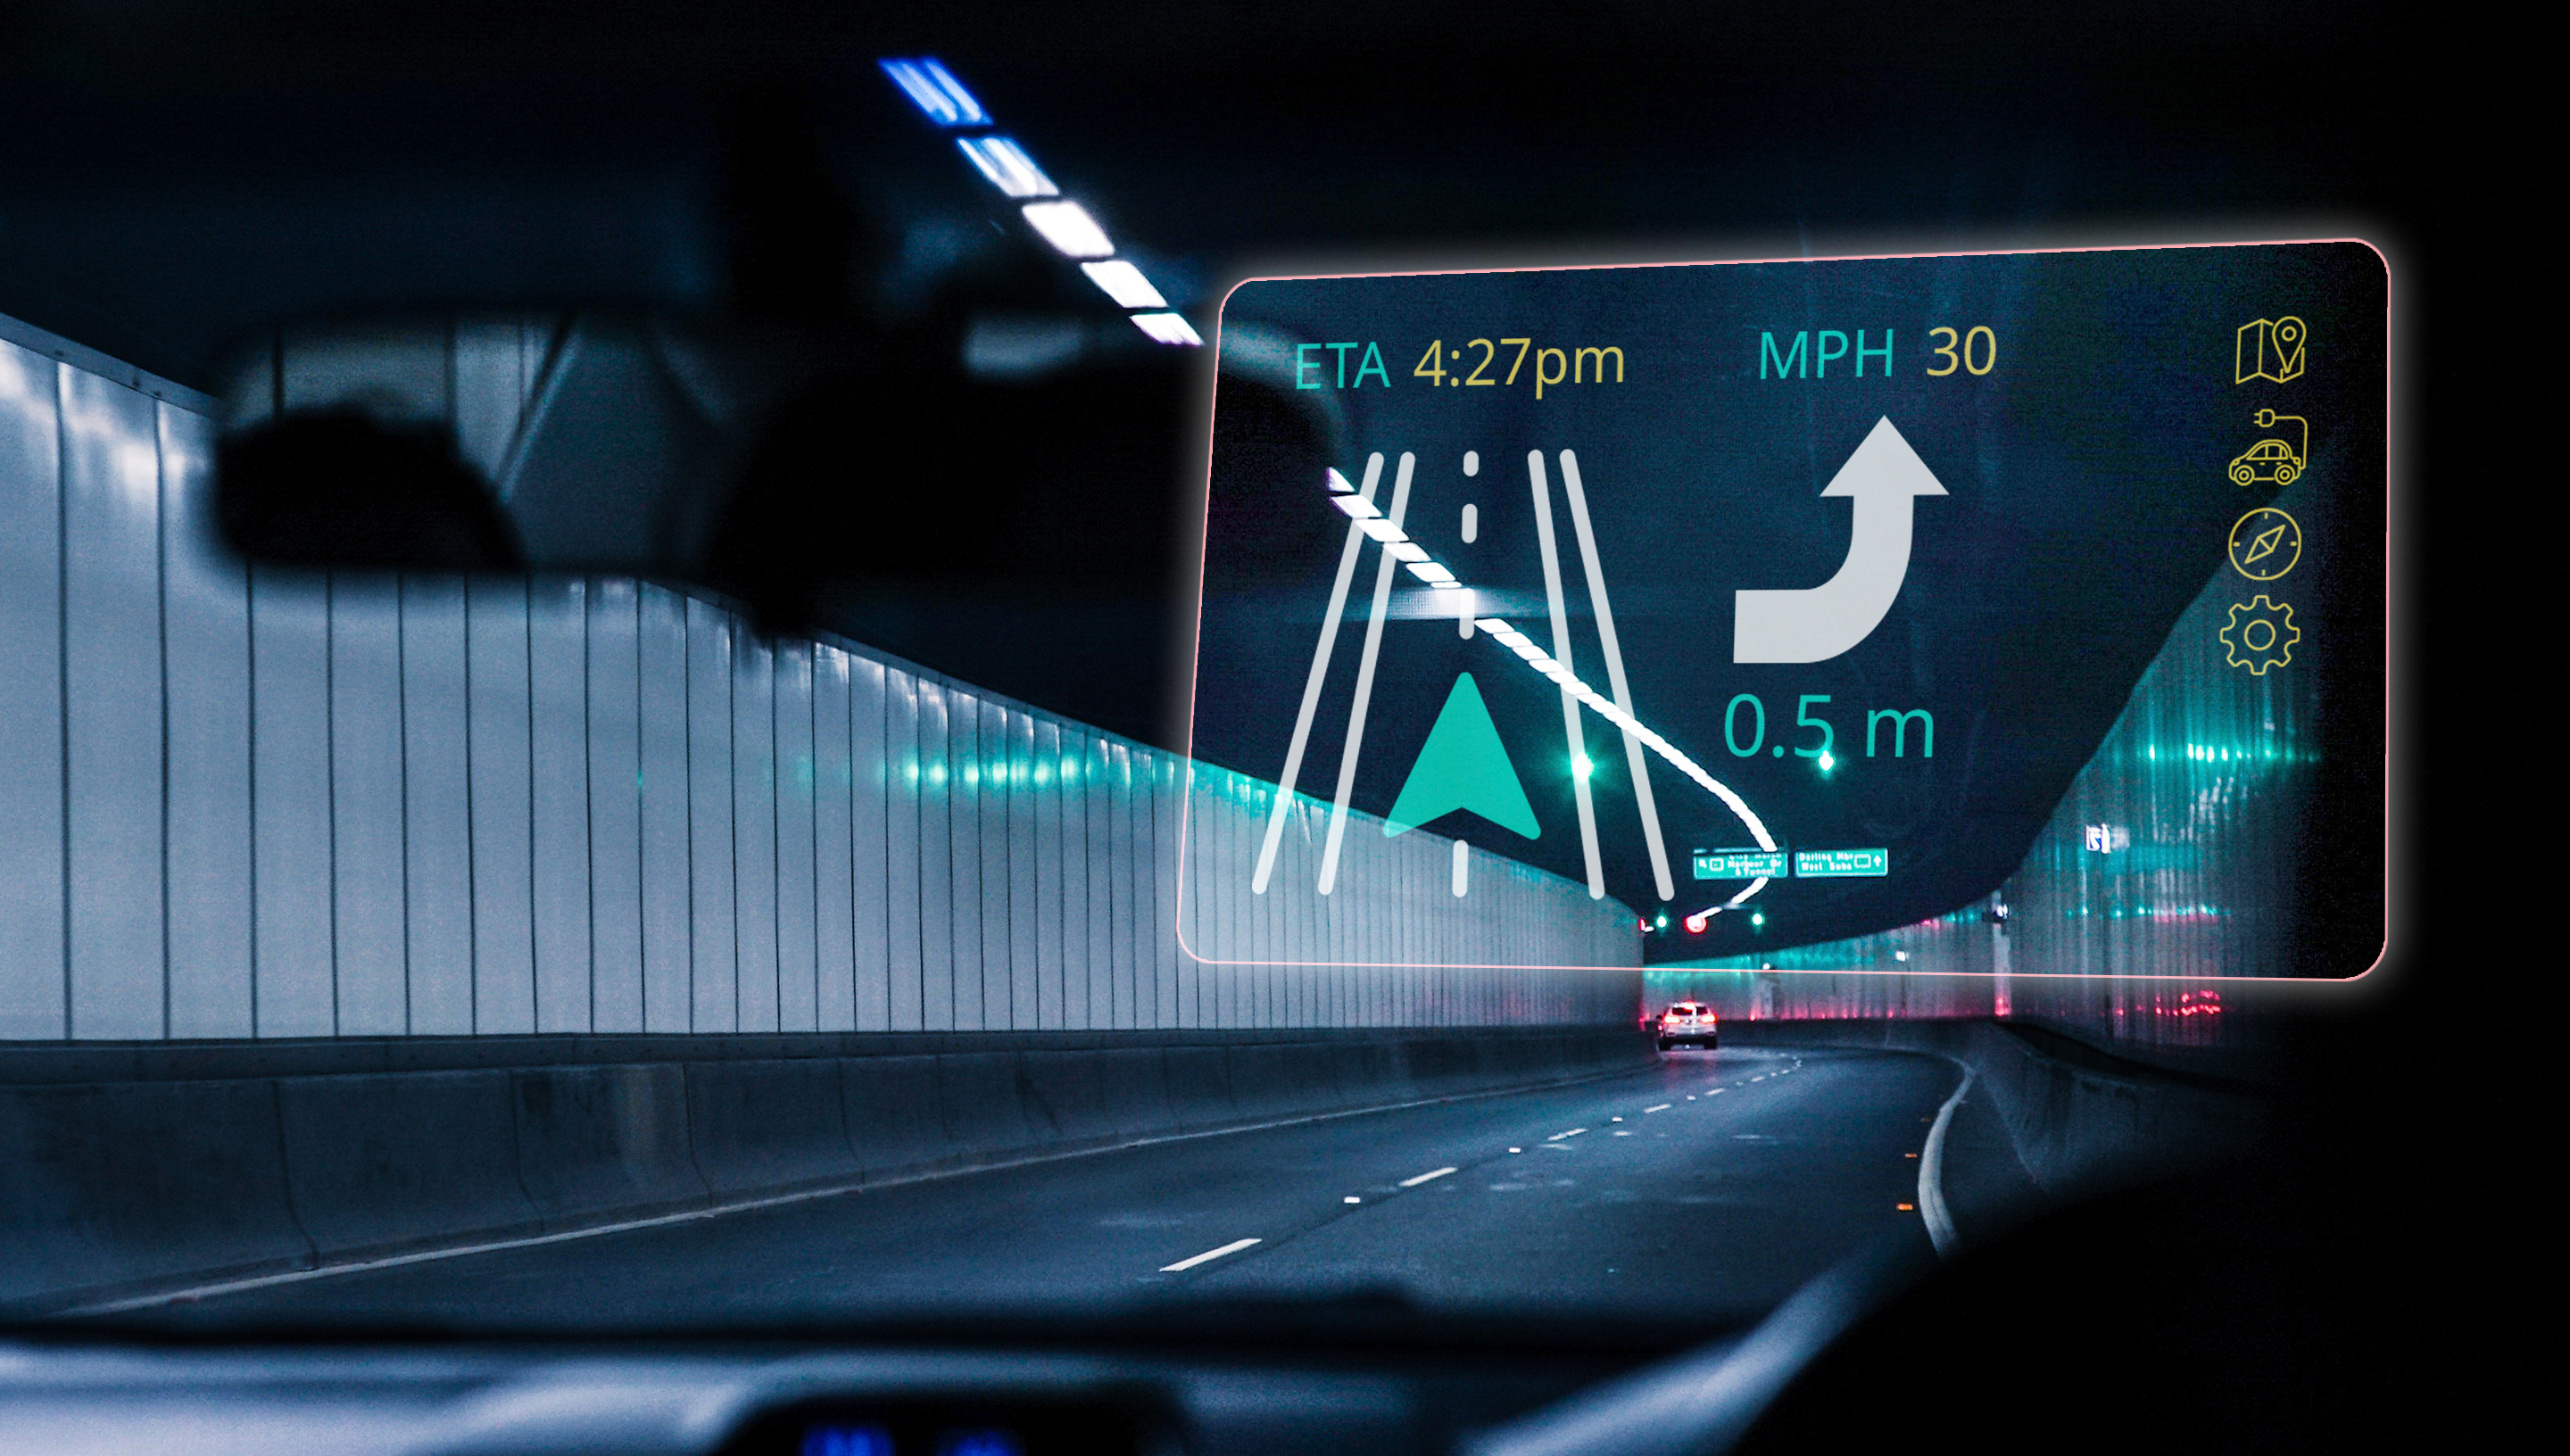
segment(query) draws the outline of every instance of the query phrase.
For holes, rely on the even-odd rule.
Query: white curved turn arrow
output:
[[[1848,651],[1864,640],[1886,616],[1905,580],[1913,543],[1913,498],[1948,494],[1886,416],[1880,420],[1821,495],[1854,498],[1850,550],[1836,574],[1818,587],[1799,590],[1737,590],[1733,661],[1737,663],[1802,663],[1822,661]]]

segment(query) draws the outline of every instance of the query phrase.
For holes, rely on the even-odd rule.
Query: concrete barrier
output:
[[[944,1166],[957,1166],[959,1161],[947,1141],[937,1057],[929,1054],[839,1058],[844,1119],[851,1151],[862,1178],[871,1181]]]
[[[49,1307],[65,1289],[87,1289],[97,1298],[166,1283],[175,1278],[220,1278],[308,1268],[316,1253],[295,1219],[288,1196],[274,1089],[264,1081],[178,1082],[0,1088],[0,1311]]]
[[[1159,1048],[1106,1048],[1094,1053],[1098,1089],[1109,1136],[1125,1139],[1169,1133],[1182,1124],[1168,1091],[1167,1052]]]
[[[548,1233],[706,1206],[710,1192],[697,1170],[689,1136],[684,1066],[680,1063],[526,1069],[512,1075],[520,1181]]]
[[[849,1142],[838,1064],[832,1059],[761,1059],[689,1062],[685,1066],[686,1121],[695,1167],[716,1202],[854,1181],[862,1171]]]
[[[1230,1089],[1229,1064],[1224,1048],[1217,1046],[1180,1046],[1165,1048],[1161,1052],[1164,1083],[1172,1115],[1171,1130],[1189,1130],[1226,1125],[1238,1121],[1242,1115]]]
[[[408,1252],[467,1239],[503,1238],[540,1232],[542,1220],[519,1180],[516,1123],[510,1072],[488,1070],[289,1078],[273,1082],[293,1216],[325,1264]]]
[[[1018,1086],[1024,1121],[1037,1145],[1084,1146],[1114,1139],[1118,1131],[1106,1105],[1099,1075],[1099,1060],[1104,1053],[1093,1051],[1028,1051],[1017,1058]]]
[[[1461,1028],[1453,1031],[1212,1033],[1199,1036],[917,1034],[854,1045],[829,1038],[674,1038],[668,1060],[632,1060],[652,1043],[479,1039],[452,1052],[466,1066],[425,1065],[428,1049],[303,1045],[270,1054],[278,1074],[0,1086],[0,1309],[31,1312],[229,1278],[625,1222],[788,1193],[923,1176],[1134,1141],[1596,1075],[1648,1060],[1649,1042],[1619,1030]],[[138,1054],[112,1070],[149,1075],[151,1058]],[[184,1050],[162,1060],[184,1070],[205,1060]],[[235,1073],[259,1064],[246,1053],[226,1053]],[[515,1050],[525,1065],[489,1065]],[[580,1052],[625,1059],[583,1064]]]
[[[2275,1104],[2267,1089],[2222,1078],[2123,1061],[2100,1049],[1986,1019],[1915,1020],[1853,1018],[1726,1022],[1722,1029],[1725,1044],[1765,1046],[1847,1046],[1928,1052],[1962,1062],[1982,1078],[2018,1159],[2046,1193],[2058,1196],[2217,1160],[2247,1149],[2272,1126]]]
[[[942,1151],[934,1166],[959,1167],[1016,1154],[1037,1142],[1037,1132],[1028,1122],[1027,1101],[1020,1088],[1019,1054],[1015,1052],[967,1052],[938,1056],[936,1087],[943,1127]]]

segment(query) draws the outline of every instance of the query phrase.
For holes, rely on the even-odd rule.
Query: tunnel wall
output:
[[[1621,1025],[1458,1029],[882,1033],[354,1039],[0,1049],[0,1317],[515,1239],[559,1236],[1185,1136],[1593,1077],[1646,1063],[1650,1044]]]
[[[245,567],[212,547],[206,528],[212,402],[17,329],[0,329],[0,1041],[673,1033],[1629,1024],[1637,972],[1198,963],[1173,935],[1183,797],[1193,795],[1191,854],[1208,870],[1260,832],[1272,788],[1028,708],[844,641],[759,642],[719,603],[619,577],[324,576]],[[1537,871],[1484,859],[1469,910],[1447,897],[1450,840],[1352,834],[1351,895],[1277,900],[1260,924],[1222,929],[1256,959],[1637,966],[1632,911]],[[485,369],[503,395],[528,380]]]
[[[2339,905],[2327,897],[2340,878],[2317,872],[2314,824],[2332,787],[2322,779],[2318,727],[2325,714],[2352,710],[2329,700],[2321,677],[2284,668],[2257,675],[2230,667],[2217,633],[2248,586],[2227,572],[2210,582],[2180,618],[2114,724],[2000,892],[1953,912],[1877,934],[1762,953],[1656,965],[1646,974],[1645,1007],[1696,997],[1738,1020],[1995,1017],[2039,1025],[2126,1056],[2175,1064],[2249,1067],[2268,1054],[2270,1026],[2259,1007],[2328,994],[2329,981],[2286,982],[2308,973],[2326,931],[2333,976],[2366,971],[2380,900]],[[2379,781],[2353,775],[2357,791],[2379,795]],[[2319,509],[2291,495],[2284,502],[2315,520]]]

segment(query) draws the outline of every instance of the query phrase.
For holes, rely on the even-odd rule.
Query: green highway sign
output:
[[[1867,849],[1794,852],[1794,876],[1798,879],[1881,877],[1888,876],[1888,850],[1880,848]]]
[[[1786,852],[1751,849],[1726,849],[1713,851],[1697,851],[1692,854],[1693,878],[1698,881],[1784,879],[1788,874]]]

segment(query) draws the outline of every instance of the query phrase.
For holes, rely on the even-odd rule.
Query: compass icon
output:
[[[2261,581],[2276,580],[2291,571],[2297,565],[2302,547],[2302,532],[2290,514],[2273,508],[2258,508],[2245,513],[2234,525],[2229,535],[2228,547],[2230,561],[2244,576]]]

